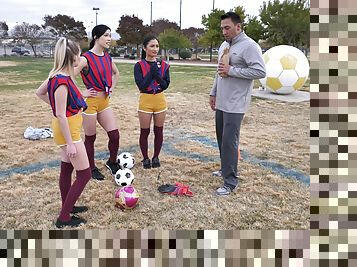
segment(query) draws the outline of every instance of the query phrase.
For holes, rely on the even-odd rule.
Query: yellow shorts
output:
[[[83,120],[82,116],[79,112],[78,114],[68,117],[67,118],[69,126],[69,128],[72,140],[75,143],[79,142],[82,140],[80,134],[82,126],[82,122]],[[53,118],[52,123],[54,141],[58,146],[62,146],[66,145],[66,141],[62,133],[59,122],[57,118]]]
[[[167,105],[166,98],[163,92],[156,94],[151,94],[141,93],[139,99],[139,104],[138,111],[146,113],[153,113],[155,114],[163,112],[167,110]]]
[[[87,115],[95,115],[109,108],[110,108],[109,103],[109,96],[105,96],[107,97],[90,97],[86,98],[87,108],[83,113]]]

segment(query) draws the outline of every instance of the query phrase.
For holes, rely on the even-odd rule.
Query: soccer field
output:
[[[133,64],[118,64],[120,79],[110,101],[120,130],[120,152],[131,151],[137,163],[132,170],[135,176],[134,185],[140,195],[139,205],[134,210],[120,211],[114,207],[114,193],[117,188],[113,178],[104,165],[107,158],[107,134],[98,124],[96,144],[97,166],[106,176],[105,181],[90,180],[77,203],[87,205],[90,210],[82,215],[88,222],[79,229],[279,229],[309,229],[310,190],[308,182],[309,166],[309,103],[289,103],[253,98],[250,110],[244,117],[241,133],[241,145],[243,161],[239,162],[240,183],[238,191],[227,197],[217,197],[212,193],[222,182],[219,178],[211,176],[211,172],[219,168],[219,154],[215,139],[214,114],[208,104],[208,95],[212,86],[215,69],[210,67],[174,66],[170,68],[171,84],[166,93],[169,108],[164,129],[164,144],[160,159],[162,167],[158,169],[145,170],[140,166],[141,156],[138,141],[140,128],[137,115],[138,91],[133,80]],[[61,204],[60,194],[58,185],[59,165],[58,149],[52,139],[32,141],[23,138],[23,133],[28,126],[39,128],[51,126],[51,108],[36,97],[35,90],[47,76],[53,64],[51,59],[17,58],[0,58],[0,103],[1,107],[0,134],[0,190],[2,198],[0,205],[0,229],[56,229],[52,222],[57,218]],[[192,198],[170,196],[159,193],[156,188],[161,184],[179,182],[189,185],[194,194]],[[151,131],[149,144],[153,145],[153,131]],[[78,79],[78,85],[83,89],[82,81]],[[149,149],[149,157],[153,152],[152,145]]]

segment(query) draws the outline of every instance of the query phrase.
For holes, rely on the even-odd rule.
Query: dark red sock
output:
[[[109,138],[108,145],[108,147],[110,154],[109,162],[116,162],[117,158],[118,151],[119,147],[119,133],[118,129],[117,129],[107,132],[107,134]]]
[[[148,157],[148,137],[150,132],[150,128],[141,128],[139,142],[141,151],[144,159],[147,159]]]
[[[155,134],[154,141],[154,156],[152,157],[157,157],[159,156],[163,141],[163,127],[160,127],[154,126],[154,136]]]
[[[59,180],[59,184],[61,195],[62,201],[62,205],[64,204],[66,197],[71,186],[71,178],[73,169],[73,165],[70,163],[61,161],[60,174]]]
[[[90,168],[93,169],[95,168],[94,157],[94,143],[96,139],[96,134],[89,136],[85,135],[85,139],[84,143],[88,157]]]
[[[87,169],[76,171],[76,179],[70,188],[65,201],[62,207],[59,218],[62,221],[69,221],[70,219],[70,213],[72,210],[75,203],[81,194],[88,181],[91,179],[91,170],[92,169],[88,168]]]

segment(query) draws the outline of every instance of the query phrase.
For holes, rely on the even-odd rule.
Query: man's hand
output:
[[[221,62],[218,65],[218,74],[222,77],[227,77],[231,66],[227,64],[225,64]]]
[[[211,107],[211,108],[214,112],[216,110],[215,106],[216,100],[216,96],[210,96],[209,103]]]

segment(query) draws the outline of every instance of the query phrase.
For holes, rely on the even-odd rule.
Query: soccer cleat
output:
[[[92,168],[92,178],[96,180],[104,180],[104,176],[99,170],[96,166],[93,170]]]
[[[151,162],[149,158],[145,159],[142,160],[144,170],[145,169],[150,169],[151,167]]]
[[[57,220],[55,224],[57,228],[62,228],[66,226],[75,227],[82,225],[80,224],[85,224],[87,221],[84,219],[75,215],[72,215],[70,220],[68,222],[64,222],[58,219]]]
[[[153,159],[152,157],[152,168],[156,168],[160,167],[160,162],[158,157],[154,157]]]
[[[120,168],[119,164],[116,162],[111,162],[108,160],[105,165],[108,168],[112,175],[115,175],[116,173]]]

